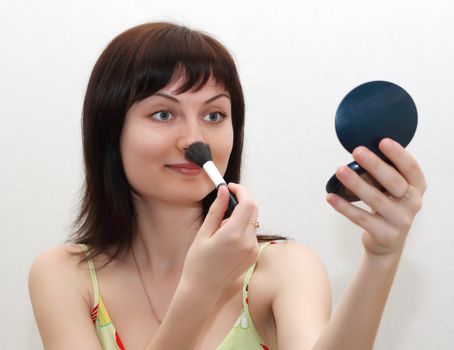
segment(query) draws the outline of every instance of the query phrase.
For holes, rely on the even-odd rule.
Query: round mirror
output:
[[[416,106],[412,98],[404,89],[397,85],[386,81],[371,81],[358,86],[348,93],[341,102],[337,110],[335,118],[335,127],[338,138],[345,149],[351,153],[358,146],[364,146],[392,165],[390,161],[379,151],[378,144],[384,138],[390,138],[406,147],[414,136],[417,126],[417,111]],[[343,186],[334,174],[325,186],[328,193],[336,193],[351,202],[358,201],[359,198]],[[383,191],[384,189],[362,168],[355,162],[351,162],[348,166],[367,181]]]

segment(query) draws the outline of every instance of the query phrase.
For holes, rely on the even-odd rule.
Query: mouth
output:
[[[169,168],[169,169],[181,174],[188,175],[197,175],[201,173],[202,172],[202,168],[193,163],[179,163],[177,164],[173,164],[165,165],[165,167]]]

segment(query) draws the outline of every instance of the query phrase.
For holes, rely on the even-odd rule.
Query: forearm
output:
[[[170,349],[177,350],[189,350],[194,348],[199,337],[204,322],[206,318],[215,305],[217,300],[217,296],[196,291],[188,286],[183,285],[179,285],[176,291],[167,313],[160,326],[146,350],[166,350]]]
[[[372,349],[375,338],[388,295],[398,266],[401,254],[397,254],[391,257],[387,256],[378,256],[365,253],[355,274],[345,294],[321,336],[314,346],[314,350],[342,349],[357,350],[361,350]]]

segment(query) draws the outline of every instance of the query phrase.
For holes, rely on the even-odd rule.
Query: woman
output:
[[[336,172],[340,181],[373,209],[370,214],[331,194],[326,199],[336,210],[363,228],[364,257],[336,313],[331,317],[330,290],[326,272],[317,255],[304,245],[293,242],[276,243],[287,238],[278,236],[256,236],[258,210],[246,189],[239,184],[243,138],[244,108],[243,94],[233,59],[221,44],[206,34],[168,23],[151,23],[132,28],[116,37],[98,59],[89,82],[83,108],[83,139],[86,178],[82,206],[77,222],[78,228],[68,243],[41,254],[32,265],[29,280],[30,293],[37,324],[46,349],[203,349],[366,349],[372,346],[384,306],[412,220],[420,208],[426,186],[423,174],[410,154],[391,139],[381,140],[380,149],[397,166],[398,172],[361,146],[353,154],[354,158],[387,189],[387,194],[381,193],[343,166]],[[228,190],[222,186],[215,192],[208,176],[184,158],[185,149],[196,140],[210,144],[214,161],[240,203],[228,219],[225,214],[228,204]]]

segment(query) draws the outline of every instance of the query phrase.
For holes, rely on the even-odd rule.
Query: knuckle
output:
[[[218,209],[219,211],[219,206],[217,202],[214,202],[210,207],[208,211],[207,215],[211,215],[217,211]]]
[[[237,230],[229,232],[226,232],[225,237],[226,243],[235,246],[239,246],[237,245],[241,244],[242,236],[240,232],[237,232]]]
[[[368,216],[365,212],[361,210],[356,210],[358,211],[354,211],[352,217],[353,217],[353,221],[362,227],[366,224],[368,220]]]
[[[413,213],[416,213],[420,211],[422,207],[422,199],[419,197],[411,202],[411,209]]]
[[[423,195],[426,191],[428,186],[426,181],[424,181],[422,185],[422,189],[421,190]]]
[[[256,241],[252,243],[254,244],[248,244],[246,248],[247,253],[252,256],[256,257],[258,255],[259,251],[259,247]]]
[[[221,206],[220,202],[218,201],[220,200],[215,199],[214,201],[209,208],[208,213],[218,211]]]
[[[214,206],[211,206],[206,216],[205,221],[208,220],[212,220],[219,216],[220,208],[216,205],[212,205]]]
[[[420,171],[418,163],[414,160],[412,160],[408,163],[407,167],[407,171],[410,173],[415,173]]]
[[[258,209],[255,203],[252,199],[248,199],[243,202],[245,210],[252,212]]]
[[[403,215],[401,219],[401,226],[406,230],[408,230],[411,226],[413,221],[413,217],[409,215]]]
[[[382,241],[382,243],[387,246],[389,246],[393,244],[400,236],[400,235],[399,231],[395,228],[390,230],[383,236]]]
[[[379,208],[381,208],[386,205],[387,201],[388,201],[385,195],[377,190],[378,191],[374,191],[373,195],[371,196],[371,200],[374,205],[374,207]]]
[[[251,203],[251,210],[255,212],[259,210],[258,209],[257,205],[253,200]]]
[[[407,189],[408,185],[402,177],[392,176],[390,180],[390,187],[393,191],[393,193],[397,193],[399,197],[401,194],[402,196],[402,191],[404,191]]]

